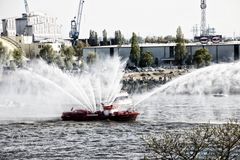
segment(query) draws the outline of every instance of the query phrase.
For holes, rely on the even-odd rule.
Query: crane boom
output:
[[[24,0],[25,8],[26,13],[29,14],[29,8],[27,0]]]
[[[78,9],[77,20],[75,16],[74,18],[71,22],[71,30],[69,34],[69,36],[71,39],[73,45],[76,45],[80,32],[80,26],[81,20],[83,9],[84,0],[80,0]]]
[[[77,20],[77,30],[80,34],[80,27],[81,21],[83,10],[83,6],[84,0],[80,0],[78,11]]]

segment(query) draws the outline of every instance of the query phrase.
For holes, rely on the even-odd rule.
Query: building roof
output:
[[[214,46],[219,45],[217,46],[230,45],[236,45],[234,44],[240,45],[240,41],[231,41],[227,42],[213,43],[203,44],[199,43],[201,42],[190,43],[186,43],[186,46]],[[140,47],[145,47],[143,48],[152,47],[165,47],[176,46],[176,43],[145,43],[143,44],[139,44]],[[129,44],[127,45],[116,45],[100,46],[96,46],[86,47],[87,49],[91,49],[100,48],[98,49],[104,48],[102,49],[107,48],[129,48],[132,46]]]

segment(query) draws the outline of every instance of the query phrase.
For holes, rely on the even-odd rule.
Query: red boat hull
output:
[[[138,112],[132,112],[124,111],[122,112],[115,112],[114,116],[109,116],[109,119],[115,121],[135,121],[137,117],[139,114]]]
[[[122,121],[122,122],[127,121],[135,121],[136,119],[139,114],[138,112],[131,111],[127,111],[115,112],[112,114],[107,115],[109,116],[104,115],[104,113],[103,111],[91,112],[83,110],[74,110],[76,111],[68,112],[64,112],[61,117],[63,121],[94,121],[105,120]]]

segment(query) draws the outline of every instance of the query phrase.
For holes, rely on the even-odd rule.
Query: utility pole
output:
[[[201,36],[207,36],[206,20],[206,9],[207,7],[206,0],[201,0],[201,6],[200,4],[201,10],[201,30],[200,28],[201,32]]]
[[[193,35],[193,37],[194,37],[198,36],[199,28],[198,30],[198,25],[196,25],[198,24],[194,25],[191,31],[192,31]]]

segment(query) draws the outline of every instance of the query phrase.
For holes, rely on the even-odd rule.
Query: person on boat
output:
[[[110,112],[111,108],[112,110],[112,105],[106,106],[103,105],[103,112],[105,116],[109,116]]]
[[[116,113],[118,111],[117,106],[111,105],[107,105],[109,106],[103,106],[103,110],[105,110],[103,112],[105,116],[113,116],[115,111]]]
[[[111,116],[114,116],[115,112],[119,112],[118,106],[116,105],[112,105],[112,108],[109,113]]]

